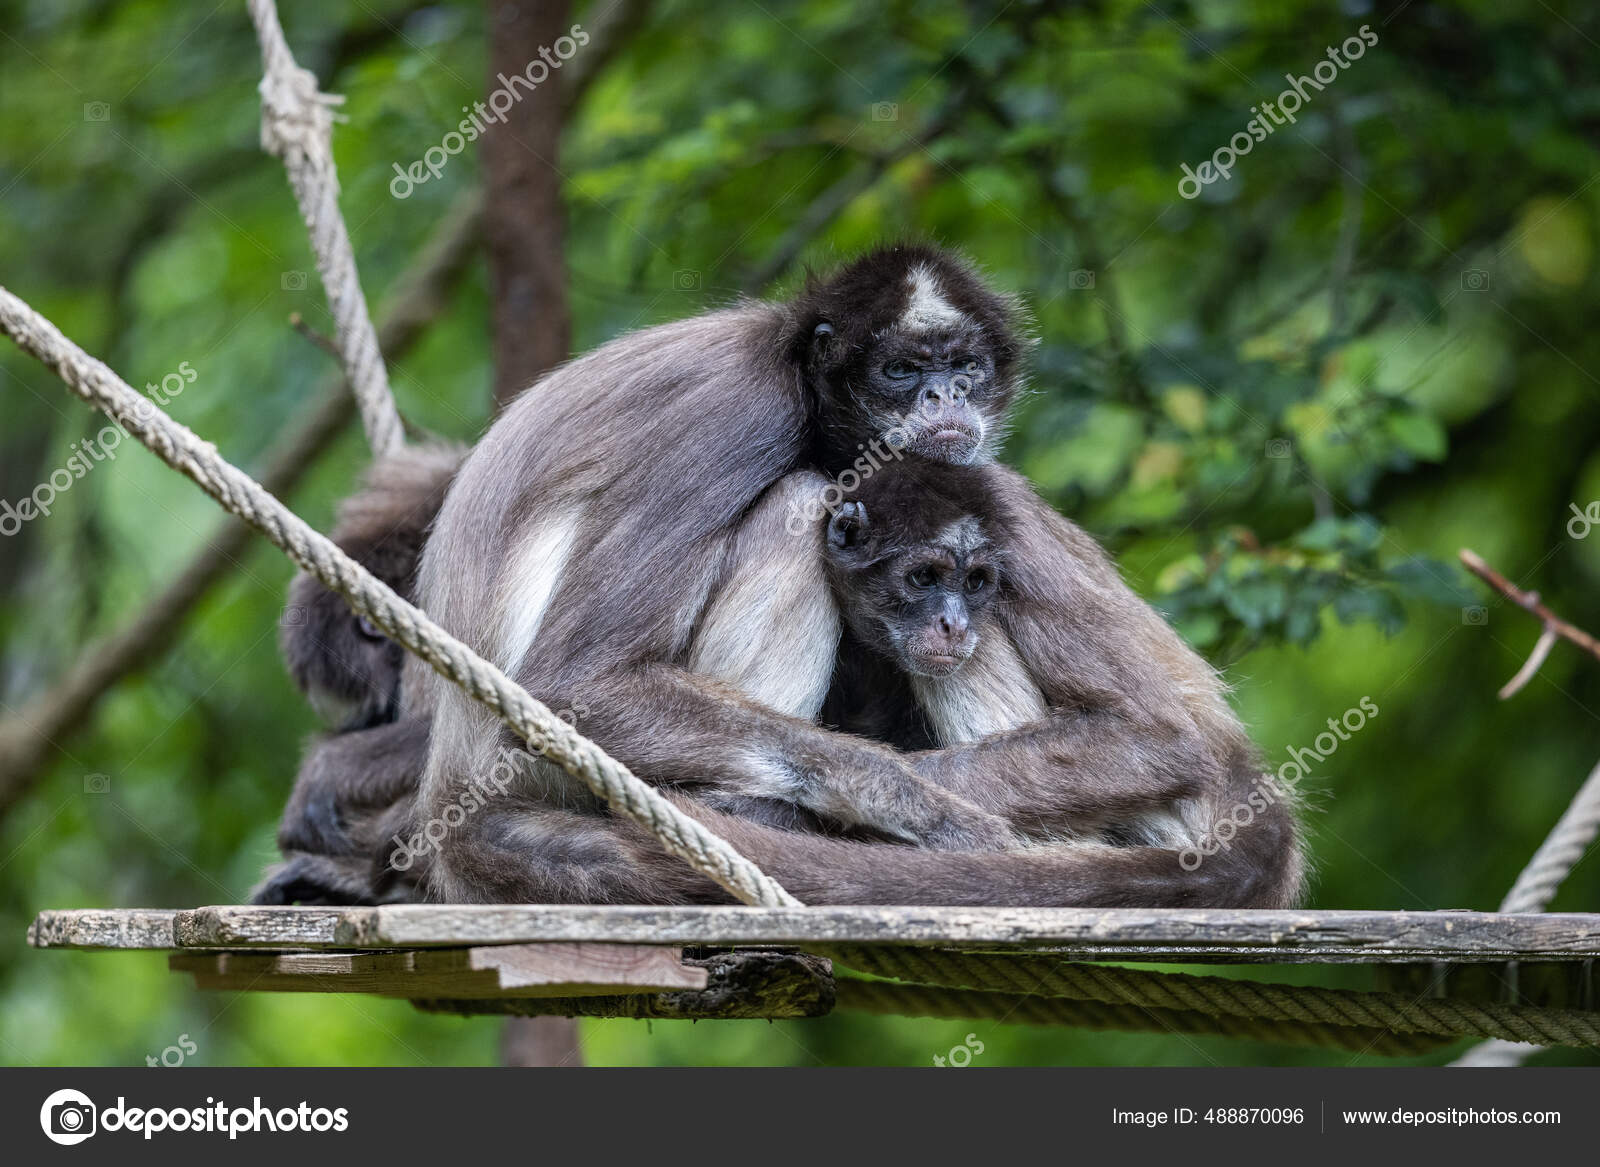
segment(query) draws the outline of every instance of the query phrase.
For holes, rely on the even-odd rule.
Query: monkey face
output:
[[[897,420],[881,431],[888,445],[941,461],[964,465],[975,461],[997,419],[989,414],[993,404],[993,359],[977,339],[960,331],[899,337],[880,345],[880,363],[867,371],[865,380],[880,404],[875,410],[880,424],[888,413]]]
[[[928,247],[893,247],[871,253],[824,284],[813,285],[796,305],[805,333],[797,340],[800,362],[827,419],[823,442],[852,458],[869,443],[919,455],[962,466],[991,458],[1014,391],[1013,380],[1021,346],[1014,329],[1015,304],[988,289],[974,271],[950,254]]]
[[[999,584],[999,558],[977,518],[969,515],[951,523],[930,539],[898,543],[882,523],[870,523],[864,502],[845,503],[830,521],[827,540],[829,568],[845,619],[856,636],[909,675],[943,677],[953,674],[974,654],[979,642],[979,627],[987,615]]]
[[[885,566],[880,590],[888,602],[878,605],[873,614],[893,648],[896,662],[907,674],[941,677],[952,675],[971,657],[979,642],[978,622],[994,590],[995,572],[981,557],[956,554],[950,549],[928,546]]]
[[[339,597],[308,576],[300,575],[292,582],[282,625],[281,646],[292,677],[330,727],[343,731],[366,728],[393,719],[397,706],[403,660],[402,650],[366,620],[353,614]]]

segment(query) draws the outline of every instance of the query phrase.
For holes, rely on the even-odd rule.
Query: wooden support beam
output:
[[[460,1015],[575,1016],[672,1020],[729,1019],[794,1019],[821,1016],[833,1010],[836,990],[829,960],[807,954],[764,951],[742,951],[689,959],[685,963],[701,967],[708,976],[708,984],[700,990],[579,997],[526,997],[414,999],[413,1004],[422,1011]]]
[[[368,994],[406,998],[449,996],[463,998],[579,997],[706,989],[707,970],[684,963],[682,949],[634,945],[557,943],[391,952],[240,953],[236,952],[177,952],[169,956],[169,969],[192,974],[198,989],[218,990]]]

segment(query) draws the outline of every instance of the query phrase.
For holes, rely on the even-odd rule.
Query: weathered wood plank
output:
[[[174,952],[167,959],[172,971],[192,974],[196,988],[210,990],[370,994],[406,998],[429,997],[488,998],[511,997],[576,997],[705,989],[708,975],[703,967],[684,965],[681,949],[646,946],[560,943],[396,952],[314,952],[308,953]]]
[[[335,907],[297,907],[209,906],[180,912],[174,923],[174,933],[180,947],[338,947],[338,937],[346,912],[364,910]],[[390,945],[358,945],[350,947],[398,947]]]
[[[792,909],[399,905],[349,912],[339,930],[341,938],[363,947],[590,939],[641,943],[805,945],[839,943],[885,943],[977,948],[1049,947],[1087,954],[1128,953],[1155,960],[1165,953],[1201,950],[1223,956],[1243,951],[1273,959],[1314,959],[1321,950],[1358,954],[1369,961],[1419,954],[1446,959],[1578,959],[1600,954],[1600,914],[1504,915],[1461,912],[1298,912],[973,908],[819,907]]]
[[[173,930],[179,911],[175,909],[89,909],[72,911],[42,912],[28,927],[28,944],[35,948],[116,949],[167,949],[179,947]]]
[[[46,912],[30,928],[30,942],[41,947],[118,948],[314,948],[377,949],[580,942],[682,946],[905,944],[981,949],[1047,949],[1075,957],[1155,960],[1314,961],[1428,961],[1578,960],[1600,956],[1600,914],[1561,913],[1514,916],[1472,912],[1234,911],[883,907],[819,907],[788,909],[729,907],[616,907],[513,905],[396,905],[376,908],[269,908],[221,906],[178,912]]]

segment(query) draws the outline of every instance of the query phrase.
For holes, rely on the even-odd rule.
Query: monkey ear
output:
[[[827,537],[830,545],[839,550],[851,550],[860,545],[868,529],[867,512],[864,503],[857,501],[845,502],[833,515],[828,525]]]

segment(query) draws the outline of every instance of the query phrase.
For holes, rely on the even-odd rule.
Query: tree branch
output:
[[[1555,615],[1541,600],[1538,593],[1518,588],[1471,550],[1463,548],[1459,553],[1460,560],[1469,570],[1510,601],[1539,619],[1544,629],[1528,660],[1518,672],[1499,692],[1500,699],[1507,699],[1525,686],[1545,660],[1557,638],[1567,640],[1600,661],[1600,640]]]

